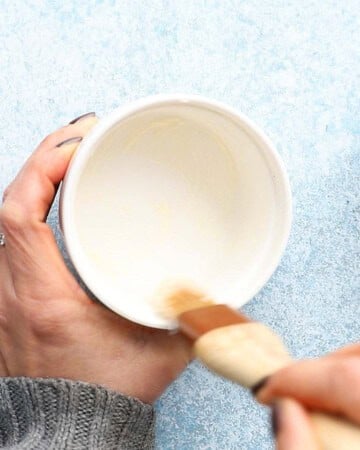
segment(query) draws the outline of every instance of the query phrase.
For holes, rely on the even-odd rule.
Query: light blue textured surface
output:
[[[314,0],[205,0],[149,1],[81,0],[0,0],[0,121],[0,192],[9,183],[26,157],[44,135],[81,113],[94,110],[101,115],[126,102],[149,94],[176,92],[199,93],[226,102],[247,114],[265,130],[275,143],[288,169],[294,197],[294,221],[290,241],[280,267],[262,292],[246,306],[245,311],[254,318],[265,322],[279,332],[297,357],[318,355],[359,338],[359,278],[360,94],[360,0]],[[239,449],[266,450],[272,448],[265,411],[254,403],[244,390],[217,378],[195,363],[184,374],[168,391],[158,403],[157,445],[161,449]],[[56,211],[52,211],[51,222],[56,222]]]

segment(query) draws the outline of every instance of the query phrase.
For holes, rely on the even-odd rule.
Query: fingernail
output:
[[[88,112],[90,113],[86,113],[76,118],[69,122],[69,126],[70,125],[74,124],[80,121],[89,117],[93,117],[97,114],[94,112]]]
[[[274,404],[272,407],[271,425],[273,434],[276,437],[279,431],[279,427],[280,419],[279,420],[280,414],[280,405],[278,404]]]
[[[81,142],[83,138],[81,137],[74,137],[65,140],[56,145],[56,147],[60,147],[64,145],[77,143]]]
[[[265,386],[268,381],[270,377],[268,376],[267,376],[263,378],[254,385],[252,386],[251,390],[253,395],[256,396],[258,392],[262,388]]]

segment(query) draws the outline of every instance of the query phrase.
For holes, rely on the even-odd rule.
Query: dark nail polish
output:
[[[56,145],[56,147],[60,147],[64,145],[77,143],[81,142],[83,138],[81,137],[74,137],[65,140]]]
[[[256,396],[256,395],[260,390],[261,388],[265,386],[265,385],[269,379],[269,376],[267,376],[265,377],[259,381],[254,385],[252,386],[251,390],[253,395]]]
[[[279,431],[279,424],[280,408],[278,404],[276,404],[272,406],[272,410],[271,423],[273,435],[276,437]]]
[[[74,124],[80,121],[89,117],[93,117],[97,114],[94,112],[88,112],[90,113],[86,113],[76,118],[69,122],[69,126],[70,125]]]

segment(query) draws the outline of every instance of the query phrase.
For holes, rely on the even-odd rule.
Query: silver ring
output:
[[[0,247],[5,246],[5,235],[2,233],[0,233]]]

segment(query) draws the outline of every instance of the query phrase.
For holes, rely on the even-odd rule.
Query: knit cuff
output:
[[[20,377],[18,378],[0,378],[0,448],[33,449],[81,450],[146,449],[152,449],[154,440],[154,411],[152,406],[144,404],[140,401],[106,389],[100,386],[86,383],[61,379],[36,379]]]

